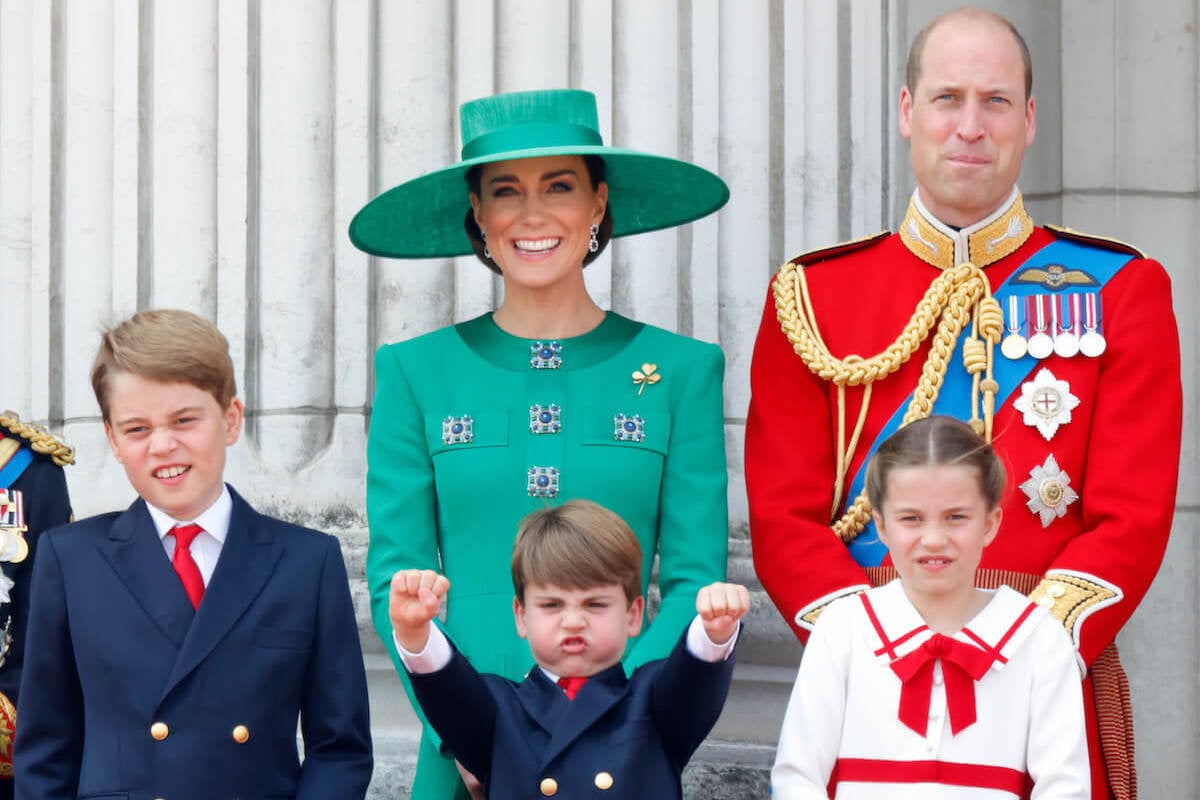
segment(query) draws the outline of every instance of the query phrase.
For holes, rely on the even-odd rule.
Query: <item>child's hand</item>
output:
[[[739,621],[750,608],[750,600],[748,590],[742,585],[717,582],[701,588],[697,594],[696,607],[708,637],[714,644],[722,644],[728,641],[736,631]]]
[[[447,578],[431,570],[412,570],[399,570],[393,575],[389,600],[389,613],[396,639],[408,652],[419,653],[424,649],[428,639],[429,624],[437,614],[450,585]]]

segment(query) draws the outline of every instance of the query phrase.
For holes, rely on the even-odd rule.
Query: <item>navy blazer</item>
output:
[[[620,663],[588,679],[573,701],[536,666],[520,684],[494,675],[480,675],[456,649],[448,666],[433,673],[410,674],[414,691],[429,722],[455,757],[483,783],[490,800],[551,796],[567,798],[600,797],[615,800],[630,798],[681,798],[681,771],[718,719],[732,678],[734,657],[713,664],[696,658],[687,651],[684,634],[667,659],[648,662],[627,679]]]
[[[193,611],[142,499],[123,512],[100,515],[44,534],[34,568],[31,610],[14,754],[16,797],[28,800],[101,800],[301,798],[324,800],[364,797],[372,769],[367,690],[356,622],[337,538],[258,514],[231,489],[233,504],[229,532],[199,608]],[[296,740],[298,716],[306,752],[301,765]]]

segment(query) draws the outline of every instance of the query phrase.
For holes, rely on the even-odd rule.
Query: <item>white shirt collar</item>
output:
[[[227,486],[223,484],[221,493],[212,504],[193,520],[176,520],[163,510],[147,502],[146,505],[161,541],[176,525],[194,523],[199,525],[220,543],[224,543],[229,527],[232,509],[232,499]]]

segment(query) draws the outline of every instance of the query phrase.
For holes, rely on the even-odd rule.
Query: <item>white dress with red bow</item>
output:
[[[807,800],[811,798],[917,800],[932,798],[984,800],[1031,797],[1037,800],[1085,800],[1090,797],[1090,777],[1080,677],[1070,640],[1061,625],[1028,598],[1004,586],[996,591],[986,607],[951,638],[930,631],[897,580],[861,594],[840,599],[823,611],[805,651],[783,724],[772,779],[772,800]]]

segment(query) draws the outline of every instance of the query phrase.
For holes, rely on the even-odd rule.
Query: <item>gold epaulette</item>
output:
[[[789,263],[800,265],[808,265],[831,259],[838,256],[864,248],[892,234],[886,230],[845,242],[804,252],[790,259]]]
[[[0,417],[0,425],[7,433],[20,438],[27,442],[34,452],[47,455],[59,466],[65,466],[74,463],[75,450],[43,427],[22,422],[14,411],[5,411]]]
[[[1117,239],[1088,234],[1065,227],[1046,224],[1045,228],[1057,237],[1080,243],[1094,245],[1101,248],[1127,254],[1139,258],[1147,258],[1146,254],[1135,246]]]

